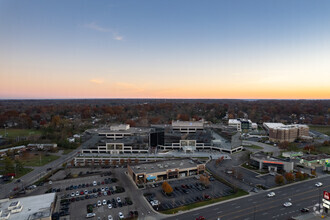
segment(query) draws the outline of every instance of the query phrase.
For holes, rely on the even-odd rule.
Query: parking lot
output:
[[[174,208],[206,200],[231,195],[232,193],[232,189],[226,185],[216,180],[210,181],[209,187],[204,187],[198,179],[192,177],[178,180],[173,180],[169,182],[169,183],[173,189],[173,193],[169,196],[163,193],[161,183],[148,185],[148,186],[143,192],[148,201],[154,204],[154,210],[165,210]],[[152,201],[157,200],[155,205]]]
[[[108,169],[100,169],[96,170],[92,173],[90,173],[88,168],[71,169],[70,172],[83,174],[73,178],[65,179],[48,182],[36,188],[30,195],[36,195],[48,192],[56,192],[57,196],[57,200],[54,212],[53,219],[85,219],[88,212],[96,214],[91,219],[107,219],[110,214],[113,219],[119,219],[119,212],[121,212],[125,218],[141,214],[140,208],[137,204],[136,199],[132,195],[132,189],[127,182],[128,177],[124,173],[125,168]]]

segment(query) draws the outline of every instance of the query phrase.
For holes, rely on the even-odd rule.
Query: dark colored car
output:
[[[309,212],[309,209],[307,208],[303,208],[300,210],[302,213],[306,213]]]

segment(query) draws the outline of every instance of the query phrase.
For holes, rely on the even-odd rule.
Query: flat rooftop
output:
[[[281,123],[270,123],[266,122],[268,123],[263,123],[263,125],[269,129],[283,129],[283,130],[287,129],[296,128],[303,127],[308,128],[308,126],[303,124],[295,124],[285,125]]]
[[[9,205],[19,201],[20,202],[20,206],[22,206],[22,210],[20,212],[16,213],[11,213],[9,218],[7,219],[10,220],[33,220],[47,217],[51,216],[52,204],[55,200],[55,197],[56,193],[47,193],[49,194],[45,194],[34,196],[24,197],[20,198],[10,199],[0,200],[0,210],[2,211],[2,215],[6,213],[10,212],[10,210],[8,210]]]
[[[186,128],[191,127],[200,127],[200,128],[204,127],[204,121],[172,121],[172,127],[188,127]]]
[[[269,129],[272,129],[284,126],[286,126],[282,123],[278,123],[268,122],[264,122],[263,125]]]
[[[165,141],[165,145],[171,144],[174,143],[179,143],[181,139],[182,140],[196,140],[197,143],[200,143],[211,144],[212,140],[214,139],[212,135],[211,131],[205,130],[201,131],[199,131],[192,133],[183,134],[179,132],[175,132],[173,131],[169,133],[167,132],[166,131],[164,135]]]
[[[110,128],[108,129],[102,129],[97,132],[100,134],[110,134],[121,133],[126,134],[124,133],[131,134],[136,134],[152,132],[155,129],[151,128],[134,127],[130,127],[129,129],[125,130],[111,130]]]
[[[262,160],[271,161],[275,161],[273,162],[277,161],[286,162],[291,162],[288,160],[279,158],[270,156],[266,154],[262,153],[257,153],[250,155],[258,159]]]
[[[161,161],[149,163],[141,164],[138,165],[130,166],[134,173],[153,173],[165,171],[171,169],[177,169],[175,168],[183,169],[197,167],[198,164],[201,164],[189,159],[184,159],[182,160],[175,160]]]

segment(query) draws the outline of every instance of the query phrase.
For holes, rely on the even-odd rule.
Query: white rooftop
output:
[[[0,205],[2,213],[3,214],[10,212],[8,209],[9,205],[13,203],[14,202],[18,202],[19,200],[21,207],[22,205],[22,209],[20,212],[14,213],[10,213],[8,220],[31,220],[43,218],[51,216],[52,204],[55,200],[55,197],[56,193],[47,193],[49,194],[45,194],[34,196],[25,197],[12,199],[8,199],[0,200]]]
[[[127,130],[131,127],[130,126],[129,124],[120,124],[118,125],[114,125],[110,126],[110,130],[112,131],[116,131]]]
[[[231,124],[236,124],[241,123],[241,121],[237,119],[229,119],[228,123]]]
[[[5,152],[9,150],[16,150],[21,149],[27,147],[24,145],[20,145],[22,146],[17,146],[9,148],[1,149],[0,152]]]
[[[263,125],[267,127],[269,129],[281,129],[285,130],[286,129],[303,127],[308,128],[308,126],[307,125],[299,124],[295,124],[285,125],[281,123],[270,123],[266,122],[268,123],[263,123]]]
[[[283,123],[278,123],[268,122],[264,122],[263,125],[267,127],[269,129],[271,129],[272,127],[272,129],[285,126]]]

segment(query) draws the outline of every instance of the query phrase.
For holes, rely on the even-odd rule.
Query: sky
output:
[[[330,0],[198,0],[146,0],[132,1],[120,0],[116,1],[108,0],[89,1],[77,0],[32,0],[28,1],[8,0],[0,0],[0,99],[107,98],[182,98],[233,99],[330,99]]]

